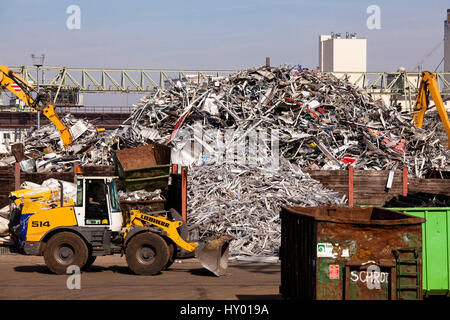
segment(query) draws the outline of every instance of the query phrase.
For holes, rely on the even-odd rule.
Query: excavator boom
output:
[[[423,119],[426,111],[429,105],[429,96],[430,94],[434,102],[439,115],[447,133],[448,139],[448,146],[450,149],[450,122],[441,96],[439,90],[435,75],[432,73],[427,71],[422,73],[422,78],[419,87],[419,91],[416,100],[415,112],[413,117],[415,126],[421,128],[423,124]]]
[[[72,144],[73,139],[69,130],[63,122],[58,117],[53,105],[46,102],[41,99],[39,93],[37,93],[37,98],[34,100],[31,94],[34,90],[34,87],[29,84],[21,77],[15,74],[11,69],[6,66],[0,65],[0,87],[1,87],[11,92],[24,102],[34,110],[40,113],[40,104],[42,101],[44,106],[43,111],[44,115],[53,123],[59,132],[63,143],[66,149],[68,150]],[[13,86],[15,85],[19,86],[20,90],[16,90]]]

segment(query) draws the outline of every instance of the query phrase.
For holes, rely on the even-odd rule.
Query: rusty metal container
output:
[[[158,189],[167,190],[171,167],[170,160],[171,149],[167,146],[155,143],[133,148],[118,150],[114,151],[115,169],[122,181],[120,188],[128,192],[143,189],[150,191]]]
[[[422,224],[425,219],[395,211],[376,207],[360,208],[338,207],[283,207],[281,211],[281,246],[280,250],[281,270],[281,281],[280,292],[283,297],[291,299],[320,300],[337,300],[348,299],[359,300],[422,299]]]

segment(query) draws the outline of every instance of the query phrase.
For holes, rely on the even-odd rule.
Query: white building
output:
[[[25,129],[12,129],[0,128],[0,154],[9,153],[10,151],[10,146],[14,144],[19,142],[23,142],[24,139],[26,135],[27,130]]]
[[[358,39],[354,33],[352,34],[347,33],[344,39],[341,35],[332,33],[331,35],[319,35],[319,67],[321,71],[328,72],[367,72],[367,66],[366,68],[367,61],[366,56],[367,54],[366,39],[362,38]]]

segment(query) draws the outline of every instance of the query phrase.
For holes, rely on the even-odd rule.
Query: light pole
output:
[[[43,66],[45,57],[45,54],[41,54],[41,56],[36,56],[33,54],[31,54],[31,57],[33,61],[33,65],[36,66],[37,70],[37,83],[36,88],[38,95],[39,93],[39,68]],[[38,105],[37,116],[37,127],[39,130],[40,126],[40,112],[39,107]]]

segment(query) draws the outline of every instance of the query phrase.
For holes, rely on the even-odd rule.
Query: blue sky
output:
[[[0,64],[11,66],[31,65],[30,53],[46,53],[45,66],[126,68],[240,69],[264,64],[266,56],[270,56],[272,65],[278,65],[282,63],[299,64],[312,68],[318,66],[318,35],[334,32],[356,32],[358,37],[367,38],[367,71],[395,71],[400,65],[412,70],[443,37],[446,10],[450,7],[450,0],[406,1],[323,0],[313,1],[270,0],[184,1],[104,1],[66,0],[12,1],[0,0],[0,26],[3,31],[0,49]],[[65,26],[69,15],[65,12],[69,5],[78,5],[81,10],[81,30],[70,30]],[[365,11],[369,5],[378,5],[381,10],[381,29],[369,30],[365,24],[369,16]],[[424,68],[434,71],[443,56],[443,45],[424,62]]]

